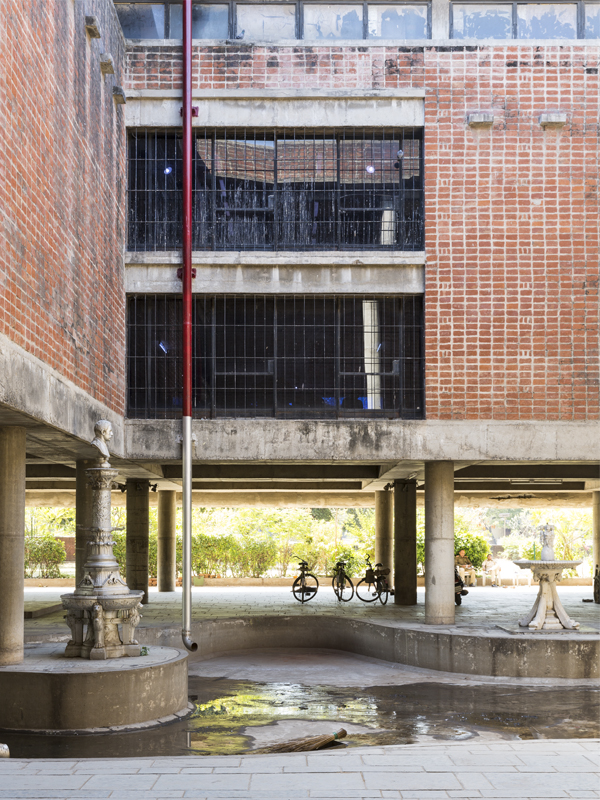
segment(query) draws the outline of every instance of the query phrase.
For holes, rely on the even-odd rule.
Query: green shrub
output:
[[[39,533],[33,533],[27,532],[25,536],[25,564],[24,577],[34,577],[35,572],[39,571],[39,578],[61,578],[60,566],[66,559],[66,553],[64,543],[56,538],[50,533],[45,532]]]
[[[490,547],[486,538],[481,534],[468,530],[468,524],[462,516],[457,513],[455,520],[454,551],[456,555],[462,548],[475,568],[480,567],[490,551]],[[424,513],[420,511],[417,518],[417,563],[423,572],[425,568],[425,526]]]

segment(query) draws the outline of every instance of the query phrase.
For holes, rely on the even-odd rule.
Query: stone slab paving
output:
[[[329,615],[366,620],[373,619],[392,625],[419,625],[424,623],[424,588],[418,588],[418,605],[410,607],[394,606],[392,597],[384,608],[379,604],[365,604],[355,599],[348,603],[337,603],[329,582],[324,582],[315,598],[303,605],[294,600],[290,587],[194,587],[192,591],[193,620],[235,618],[268,615]],[[474,587],[456,610],[456,629],[467,629],[472,633],[494,631],[505,636],[507,631],[499,630],[498,625],[514,623],[530,609],[537,594],[537,586],[523,586],[514,588]],[[171,593],[159,593],[154,587],[150,589],[150,603],[144,607],[141,627],[163,627],[169,625],[180,625],[181,590]],[[600,605],[582,602],[583,598],[592,598],[591,587],[570,586],[559,588],[561,599],[568,614],[582,625],[600,632]],[[26,641],[35,641],[57,639],[66,640],[70,637],[61,612],[25,622]],[[59,600],[65,589],[51,587],[45,588],[25,587],[26,600]],[[585,634],[567,633],[562,635],[579,637]]]
[[[0,759],[0,800],[81,800],[91,798],[162,800],[169,798],[194,798],[198,800],[282,800],[302,798],[369,800],[376,797],[391,800],[441,800],[445,798],[485,798],[531,800],[535,798],[600,798],[600,740],[585,739],[567,740],[491,741],[477,745],[474,741],[348,749],[335,752],[261,755],[82,760],[77,761]]]

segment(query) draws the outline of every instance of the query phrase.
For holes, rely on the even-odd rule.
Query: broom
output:
[[[261,754],[283,752],[297,752],[318,750],[338,740],[344,738],[348,733],[343,728],[334,733],[292,740],[252,751],[252,753]]]

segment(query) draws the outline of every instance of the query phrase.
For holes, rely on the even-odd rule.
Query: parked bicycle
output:
[[[359,581],[356,587],[356,595],[361,601],[369,603],[379,600],[383,606],[387,603],[390,592],[390,587],[387,578],[391,570],[383,567],[382,563],[376,563],[374,569],[369,559],[367,556],[366,561],[367,567],[365,577]]]
[[[349,602],[353,597],[355,592],[353,583],[349,575],[346,573],[345,568],[346,562],[342,561],[338,561],[334,569],[334,572],[332,580],[332,587],[336,596],[338,601]]]
[[[295,599],[302,603],[308,602],[315,596],[319,587],[319,582],[315,575],[308,571],[308,562],[302,559],[299,563],[300,573],[293,582],[292,589]]]

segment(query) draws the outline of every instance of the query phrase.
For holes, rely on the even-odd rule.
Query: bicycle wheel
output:
[[[389,595],[389,587],[386,581],[378,581],[378,595],[380,603],[384,605],[387,603]]]
[[[313,575],[309,573],[304,574],[306,575],[297,577],[292,586],[292,591],[295,599],[302,603],[308,602],[310,600],[316,595],[319,585],[317,578]]]
[[[350,578],[346,575],[336,575],[332,578],[332,586],[338,600],[346,602],[350,601],[354,595],[354,585]]]
[[[378,595],[377,586],[375,583],[369,582],[364,578],[356,585],[356,596],[362,601],[367,603],[376,602]]]

